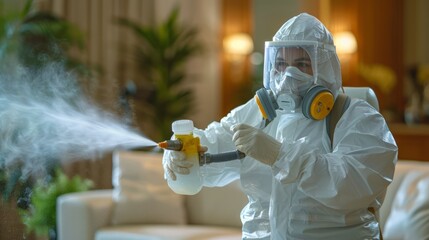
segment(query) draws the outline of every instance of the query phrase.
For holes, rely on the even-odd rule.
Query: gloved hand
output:
[[[168,179],[175,180],[177,179],[176,174],[177,173],[186,175],[190,173],[190,169],[193,165],[193,163],[189,161],[186,160],[186,156],[184,152],[180,151],[165,150],[165,154],[167,154],[166,161],[164,164],[164,170],[166,173]],[[200,155],[201,154],[202,154],[208,150],[208,148],[204,146],[200,146],[198,150]]]
[[[260,129],[255,128],[245,124],[238,124],[231,127],[231,129],[234,133],[232,141],[233,140],[238,150],[255,159],[265,164],[272,166],[277,159],[280,151],[281,145],[277,140],[270,136],[265,133]]]
[[[168,178],[172,180],[176,180],[177,179],[176,174],[177,173],[186,175],[190,173],[189,169],[193,166],[192,162],[186,160],[186,157],[184,152],[178,151],[167,150],[165,151],[169,151],[164,154],[167,154],[167,160],[165,164],[164,165],[164,170],[166,173]]]

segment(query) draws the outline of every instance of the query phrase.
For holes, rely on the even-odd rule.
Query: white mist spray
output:
[[[16,66],[1,67],[0,78],[0,167],[7,167],[21,161],[25,173],[42,170],[45,163],[54,159],[65,161],[94,158],[116,148],[130,148],[156,146],[156,143],[142,136],[136,131],[127,127],[112,115],[96,107],[80,92],[74,75],[64,70],[60,64],[51,64],[41,69],[31,71],[22,67]]]

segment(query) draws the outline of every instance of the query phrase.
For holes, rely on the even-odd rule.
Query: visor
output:
[[[315,41],[266,41],[265,46],[264,73],[263,80],[265,89],[271,89],[275,86],[272,86],[275,81],[274,76],[277,80],[282,79],[279,75],[285,74],[287,67],[294,67],[298,69],[302,72],[311,76],[312,76],[312,83],[316,83],[318,72],[318,52],[322,49],[334,51],[335,47],[333,45],[321,44]]]

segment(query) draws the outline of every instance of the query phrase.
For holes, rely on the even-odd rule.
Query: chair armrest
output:
[[[111,225],[111,219],[110,221],[113,206],[112,193],[112,189],[107,190],[96,190],[84,192],[64,194],[57,199],[57,238],[63,240],[73,240],[77,239],[82,240],[93,240],[97,229],[103,226]]]

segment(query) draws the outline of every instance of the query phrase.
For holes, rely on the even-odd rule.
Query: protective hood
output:
[[[303,13],[292,18],[285,23],[277,32],[274,36],[272,41],[266,42],[264,69],[264,86],[269,89],[270,87],[270,74],[275,66],[273,59],[274,53],[278,51],[279,47],[286,46],[286,47],[291,46],[300,47],[306,51],[312,62],[312,71],[315,83],[326,87],[332,92],[334,96],[337,96],[342,84],[340,63],[336,53],[332,35],[320,21],[309,14]]]

